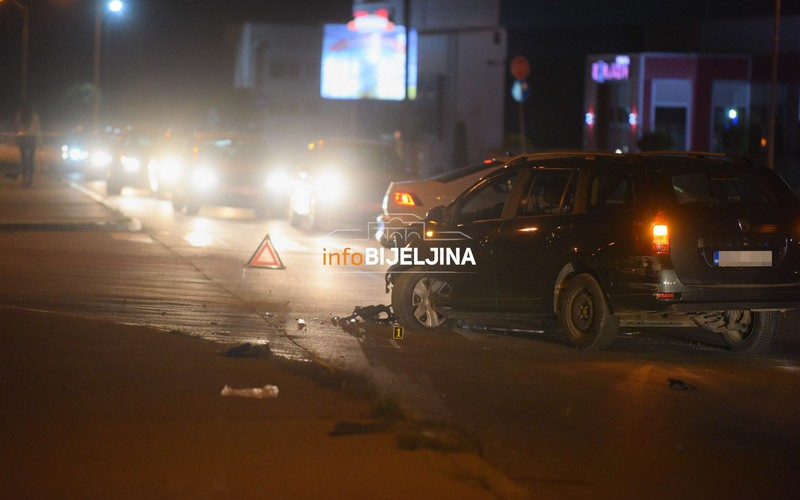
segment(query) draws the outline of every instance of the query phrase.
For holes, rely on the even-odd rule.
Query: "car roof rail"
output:
[[[643,151],[645,152],[632,153],[638,156],[649,157],[662,157],[666,156],[670,157],[691,158],[725,159],[733,160],[739,155],[734,155],[723,153],[696,151]]]
[[[681,158],[692,159],[702,159],[724,161],[741,165],[743,164],[755,166],[762,166],[764,165],[746,156],[740,154],[707,152],[697,151],[653,151],[651,152],[646,152],[632,153],[631,156],[638,157],[642,159],[649,159],[661,157]]]
[[[622,156],[618,154],[602,151],[589,151],[573,149],[565,149],[563,150],[551,150],[540,152],[525,153],[518,156],[513,160],[526,159],[532,160],[537,159],[561,158],[582,157],[613,156]]]

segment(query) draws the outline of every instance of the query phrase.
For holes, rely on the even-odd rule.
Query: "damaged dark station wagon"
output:
[[[524,155],[482,179],[445,207],[436,207],[428,213],[425,239],[414,242],[422,252],[444,247],[474,254],[475,265],[447,262],[401,263],[389,269],[386,283],[392,285],[392,304],[399,321],[410,328],[434,329],[460,321],[502,327],[555,316],[571,345],[589,350],[609,347],[621,326],[648,327],[699,326],[719,334],[730,350],[754,354],[766,352],[777,338],[782,312],[800,307],[800,203],[785,182],[770,169],[736,156],[689,152],[640,153],[627,155],[577,152]]]

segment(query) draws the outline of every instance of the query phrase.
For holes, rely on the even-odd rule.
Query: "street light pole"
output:
[[[100,73],[101,45],[102,21],[102,8],[103,0],[96,0],[94,44],[93,84],[92,113],[92,121],[95,131],[99,125]]]
[[[99,124],[101,72],[101,48],[103,24],[103,19],[104,3],[108,0],[96,0],[95,21],[94,47],[93,81],[94,89],[92,103],[92,115],[93,125],[96,130]],[[123,4],[122,0],[112,0],[107,4],[108,8],[111,12],[118,13],[123,9]]]
[[[10,0],[9,2],[19,8],[23,16],[22,37],[21,60],[21,90],[20,95],[22,103],[26,102],[28,97],[28,57],[29,35],[29,11],[26,5],[17,0]],[[5,0],[0,0],[1,4]]]

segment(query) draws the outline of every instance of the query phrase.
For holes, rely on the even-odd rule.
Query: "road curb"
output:
[[[74,189],[100,204],[115,214],[122,218],[122,221],[111,223],[113,225],[118,225],[125,224],[128,229],[110,229],[113,230],[123,230],[133,232],[139,231],[143,228],[139,219],[130,217],[115,207],[109,205],[101,195],[76,183],[71,181],[63,181],[70,187]],[[106,223],[101,223],[102,225]]]

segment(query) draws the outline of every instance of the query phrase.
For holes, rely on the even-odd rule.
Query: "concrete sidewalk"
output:
[[[0,177],[0,231],[28,230],[81,231],[105,230],[114,231],[139,230],[139,222],[113,210],[102,203],[100,197],[93,193],[43,172],[36,172],[32,188],[23,188],[21,180],[6,176]]]

